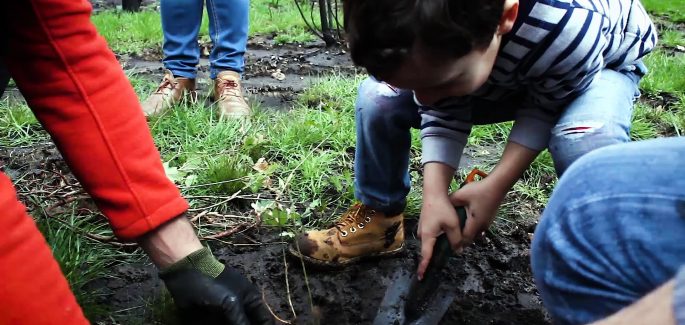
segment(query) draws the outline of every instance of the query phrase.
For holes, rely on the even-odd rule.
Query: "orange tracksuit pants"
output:
[[[186,211],[188,206],[174,185],[167,179],[136,96],[115,57],[90,21],[91,6],[87,0],[20,0],[3,2],[0,14],[0,33],[6,33],[7,51],[1,56],[17,85],[40,122],[50,134],[70,168],[107,218],[118,237],[124,240],[132,240]],[[88,324],[45,241],[17,198],[10,180],[4,175],[0,175],[0,305],[0,324]]]

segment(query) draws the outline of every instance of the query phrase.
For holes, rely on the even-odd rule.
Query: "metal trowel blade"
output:
[[[438,324],[456,296],[455,291],[444,285],[439,286],[436,293],[432,296],[431,301],[427,302],[426,307],[419,318],[412,320],[406,318],[405,311],[406,298],[412,281],[412,276],[416,276],[414,273],[406,270],[398,270],[390,279],[390,284],[381,303],[378,313],[373,322],[374,325],[433,325]]]

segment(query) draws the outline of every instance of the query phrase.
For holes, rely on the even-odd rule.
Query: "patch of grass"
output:
[[[680,101],[673,106],[668,108],[660,107],[653,107],[639,102],[635,107],[631,132],[631,138],[634,140],[644,140],[658,137],[681,136],[685,134],[685,96],[681,96]]]
[[[218,119],[212,109],[204,107],[200,104],[180,106],[165,115],[150,121],[151,130],[164,160],[184,194],[191,196],[212,195],[230,195],[244,188],[243,194],[266,191],[306,206],[311,202],[320,200],[319,210],[343,209],[352,202],[352,155],[355,139],[353,104],[359,79],[334,75],[325,78],[309,87],[300,97],[294,107],[289,112],[275,112],[254,108],[255,116],[249,121]],[[262,157],[268,170],[260,171],[251,168]],[[210,186],[197,186],[217,182],[223,183]],[[191,200],[191,204],[206,204],[206,200],[198,203]]]
[[[685,58],[681,55],[670,55],[661,50],[657,50],[646,57],[644,61],[650,71],[643,79],[641,83],[641,87],[644,91],[652,93],[666,92],[679,93],[681,94],[685,92]]]
[[[5,97],[0,102],[0,127],[0,131],[6,136],[0,137],[0,145],[13,147],[29,145],[46,139],[46,135],[33,113],[23,101],[20,102],[9,97]]]
[[[642,2],[645,7],[650,13],[658,15],[665,15],[669,17],[669,19],[675,22],[685,22],[685,0],[670,0],[666,1],[662,0],[642,0]]]
[[[244,190],[247,186],[253,163],[249,157],[239,156],[222,156],[217,158],[212,158],[206,163],[207,167],[205,171],[201,173],[199,181],[205,183],[218,183],[209,187],[208,190],[214,193],[221,194],[226,194],[230,195],[239,191]]]
[[[158,12],[149,10],[132,13],[121,11],[108,10],[97,13],[92,16],[92,20],[99,32],[107,41],[110,47],[115,53],[122,54],[142,54],[145,49],[161,50],[162,40],[162,30],[160,17]],[[206,23],[201,33],[207,34]]]
[[[661,44],[672,47],[681,46],[685,46],[685,32],[675,29],[666,29],[661,31],[659,35]]]
[[[482,145],[488,143],[504,143],[508,137],[510,131],[513,124],[513,122],[506,122],[504,123],[500,123],[485,125],[480,125],[474,126],[469,137],[469,143],[473,145]]]
[[[278,43],[307,42],[315,39],[315,36],[310,33],[307,27],[295,5],[294,0],[252,0],[250,12],[250,35],[264,35],[275,34],[274,40]],[[309,13],[309,6],[307,2],[303,2],[301,5],[307,14]],[[318,21],[318,11],[314,9],[313,21]],[[308,21],[312,18],[307,16]]]
[[[37,223],[62,271],[73,291],[79,304],[82,308],[86,317],[90,319],[106,313],[105,307],[97,304],[95,296],[99,292],[87,289],[87,284],[93,280],[107,276],[109,272],[108,267],[118,261],[131,259],[131,255],[117,250],[112,246],[94,241],[85,237],[85,232],[102,236],[111,236],[111,231],[106,223],[102,222],[102,218],[95,215],[85,216],[77,213],[75,204],[71,209],[57,215],[48,216],[39,212],[34,212],[34,217],[39,216]],[[40,198],[35,197],[30,200],[37,206],[41,205]]]

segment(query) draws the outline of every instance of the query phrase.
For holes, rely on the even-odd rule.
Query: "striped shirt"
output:
[[[637,0],[540,0],[521,0],[517,20],[512,30],[504,36],[495,64],[487,82],[472,95],[442,100],[437,107],[419,106],[422,118],[421,133],[423,148],[422,162],[442,162],[456,168],[458,164],[472,126],[471,109],[479,109],[469,104],[474,97],[495,101],[525,88],[525,99],[521,107],[517,108],[515,123],[508,139],[534,150],[542,150],[547,147],[551,129],[566,106],[574,99],[585,92],[603,69],[621,70],[634,69],[634,64],[653,49],[657,40],[655,28],[641,3]]]

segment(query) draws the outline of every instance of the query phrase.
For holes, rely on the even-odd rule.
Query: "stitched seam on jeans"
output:
[[[569,201],[569,204],[563,209],[566,211],[572,210],[591,203],[595,203],[600,201],[604,201],[612,199],[635,198],[639,198],[664,199],[666,200],[679,199],[679,200],[685,198],[685,195],[679,195],[675,194],[671,195],[650,193],[627,193],[622,194],[617,194],[601,195],[583,198]]]
[[[217,11],[216,6],[214,0],[207,0],[209,6],[213,7],[212,8],[212,17],[215,28],[214,39],[217,44],[213,44],[213,52],[217,47],[218,49],[219,38],[219,34],[220,26],[218,17],[216,11]],[[214,65],[214,62],[210,62],[210,65]],[[212,68],[216,70],[216,67]],[[211,66],[210,69],[211,71]]]
[[[105,134],[103,125],[98,117],[94,112],[93,106],[81,84],[71,68],[46,25],[40,12],[36,7],[35,1],[31,1],[31,5],[43,32],[48,39],[51,47],[57,54],[69,77],[76,88],[80,97],[82,98],[99,131],[107,150],[110,154],[118,171],[135,202],[139,210],[145,218],[147,215],[139,197],[132,188],[129,180],[121,165],[120,161],[116,158],[115,151],[108,138]],[[96,37],[100,38],[99,33]]]

